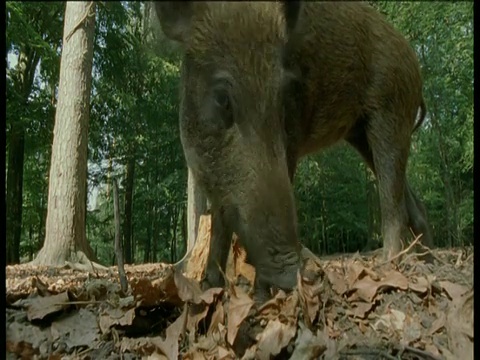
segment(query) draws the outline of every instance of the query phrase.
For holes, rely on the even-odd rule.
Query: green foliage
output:
[[[6,2],[6,9],[7,28],[6,33],[6,55],[17,63],[7,64],[6,90],[6,103],[7,107],[6,126],[7,139],[9,137],[12,123],[21,124],[25,134],[25,156],[23,180],[24,184],[23,199],[23,218],[24,224],[22,232],[21,248],[21,255],[29,257],[40,247],[43,240],[48,189],[48,169],[50,158],[50,151],[55,111],[55,89],[58,84],[60,57],[60,49],[63,27],[63,17],[65,4],[61,2],[38,3],[34,2]],[[35,75],[32,88],[26,86],[26,79],[21,78],[24,73],[22,67],[18,63],[20,53],[24,54],[30,59],[39,59],[32,64],[40,64],[32,71]]]
[[[143,6],[139,3],[110,3],[108,7],[100,9],[96,38],[94,96],[92,103],[92,120],[89,140],[90,160],[99,170],[92,174],[92,184],[105,187],[112,172],[120,176],[128,158],[133,156],[136,163],[134,185],[133,216],[134,240],[137,245],[136,262],[145,259],[145,245],[165,250],[159,257],[170,261],[170,244],[174,231],[178,238],[177,244],[184,244],[178,224],[171,224],[171,219],[178,216],[186,200],[186,170],[178,130],[178,106],[177,85],[179,77],[179,64],[157,56],[148,39],[148,29],[144,29]],[[101,232],[90,225],[89,240],[95,244],[102,239],[110,238],[110,242],[113,246],[113,222]],[[113,208],[110,214],[90,211],[87,217],[88,224],[113,220]],[[112,196],[96,198],[101,208],[105,202],[113,202]],[[124,184],[120,183],[120,194],[124,193]],[[107,158],[111,165],[104,166]],[[99,254],[102,260],[109,261]]]

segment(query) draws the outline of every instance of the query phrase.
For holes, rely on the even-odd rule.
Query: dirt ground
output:
[[[185,275],[165,264],[150,264],[124,267],[129,286],[125,293],[121,291],[118,269],[114,267],[102,270],[79,270],[73,263],[61,268],[34,267],[29,265],[6,266],[6,333],[7,359],[318,359],[473,359],[473,248],[439,249],[431,252],[435,259],[434,264],[426,264],[410,252],[392,262],[381,262],[380,253],[346,255],[311,261],[298,277],[298,287],[288,295],[281,291],[273,292],[272,299],[258,308],[251,297],[251,283],[255,276],[253,268],[244,262],[244,253],[235,245],[227,271],[228,284],[224,289],[216,288],[202,292],[198,282],[204,269],[207,241],[200,241]]]

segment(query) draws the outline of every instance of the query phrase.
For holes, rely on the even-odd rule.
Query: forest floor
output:
[[[407,253],[395,263],[381,261],[380,253],[340,255],[309,262],[309,268],[299,275],[297,288],[291,294],[277,291],[267,303],[257,308],[249,293],[255,273],[252,267],[244,262],[244,253],[235,245],[227,271],[227,279],[232,279],[224,289],[215,288],[202,292],[198,282],[204,268],[208,240],[206,235],[196,246],[194,255],[184,275],[166,264],[152,264],[125,266],[129,287],[126,293],[121,292],[118,269],[114,267],[103,270],[78,270],[71,264],[62,268],[51,268],[26,265],[6,266],[6,331],[7,359],[282,359],[473,359],[473,248],[439,249],[430,251],[435,258],[434,264],[426,264],[411,253]]]

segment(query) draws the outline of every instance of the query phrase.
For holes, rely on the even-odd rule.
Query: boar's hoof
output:
[[[214,273],[210,272],[207,272],[206,276],[204,278],[201,282],[201,287],[203,291],[207,290],[211,288],[219,287],[221,288],[225,286],[225,281],[221,273],[219,271]]]
[[[287,266],[280,272],[262,271],[258,271],[255,281],[255,287],[254,298],[257,304],[262,303],[270,299],[271,295],[270,291],[271,287],[279,288],[285,291],[291,291],[296,286],[297,282],[297,272],[299,268],[298,266]]]

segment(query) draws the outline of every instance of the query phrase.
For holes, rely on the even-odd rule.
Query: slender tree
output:
[[[51,164],[49,180],[49,191],[45,243],[34,262],[38,264],[61,265],[67,260],[75,258],[74,254],[81,250],[88,258],[93,258],[93,252],[87,242],[85,232],[85,201],[87,166],[87,142],[92,74],[93,48],[95,23],[95,2],[68,2],[66,6],[58,99],[55,122]]]

